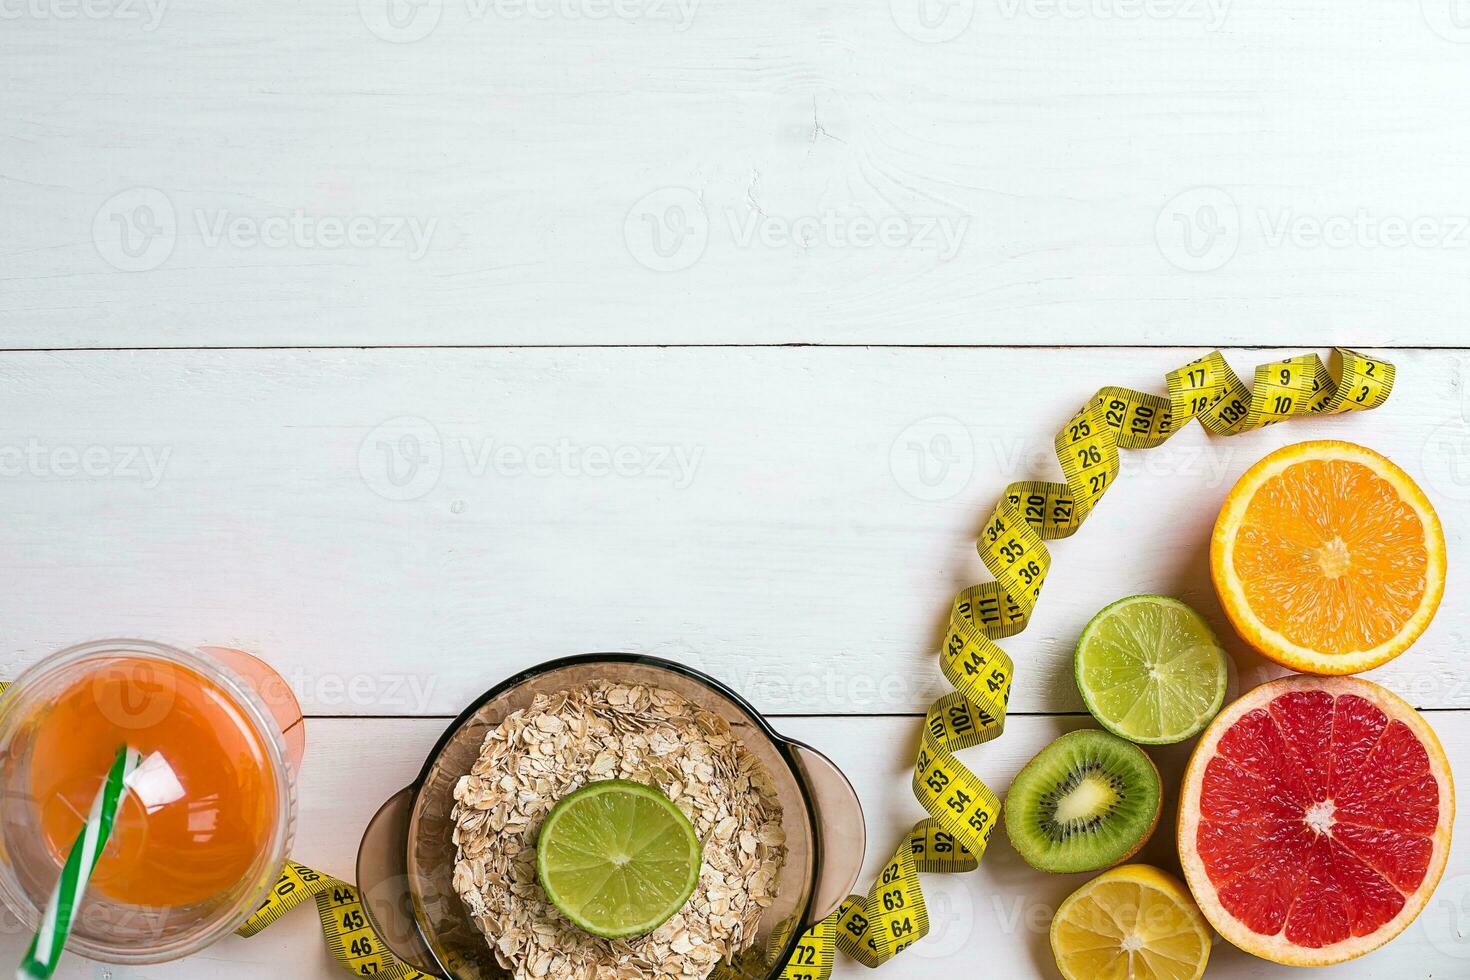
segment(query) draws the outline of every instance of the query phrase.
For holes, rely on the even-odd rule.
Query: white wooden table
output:
[[[971,541],[1006,480],[1051,474],[1052,431],[1100,384],[1159,387],[1163,373],[1212,345],[1374,348],[1400,365],[1399,390],[1381,411],[1211,442],[1196,429],[1124,463],[1126,475],[1081,535],[1064,543],[1033,628],[1009,643],[1020,673],[1010,731],[970,759],[999,789],[1054,734],[1087,724],[1067,668],[1076,633],[1096,609],[1126,593],[1177,593],[1224,625],[1203,564],[1206,534],[1227,487],[1248,464],[1288,440],[1343,436],[1386,452],[1419,478],[1439,506],[1455,557],[1470,553],[1470,404],[1463,322],[1470,311],[1470,193],[1466,189],[1470,16],[1456,0],[833,0],[333,0],[222,5],[191,0],[0,0],[0,557],[10,588],[0,621],[0,677],[76,640],[121,634],[236,646],[265,655],[292,681],[310,716],[298,857],[348,876],[360,830],[379,801],[410,778],[449,716],[512,670],[561,653],[618,649],[676,657],[720,676],[847,769],[868,807],[874,864],[920,811],[906,789],[919,715],[943,688],[934,653],[950,595],[984,576]],[[1083,879],[1032,873],[1000,838],[977,874],[925,879],[936,931],[882,975],[1055,977],[1045,936],[1050,910]],[[1456,563],[1437,623],[1378,679],[1427,710],[1460,772],[1470,772],[1470,616]],[[1330,977],[1448,978],[1470,975],[1470,826],[1433,903],[1401,939]],[[111,969],[73,960],[66,978],[337,977],[305,910],[263,935],[166,968]],[[1291,976],[1221,945],[1210,977]],[[1269,673],[1236,645],[1239,690]],[[0,962],[15,960],[25,937],[0,928]],[[1176,784],[1184,750],[1155,753]],[[1167,830],[1144,856],[1173,863]],[[1271,352],[1230,351],[1242,370]]]

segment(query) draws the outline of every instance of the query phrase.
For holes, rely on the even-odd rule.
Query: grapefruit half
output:
[[[1444,592],[1446,559],[1443,530],[1432,506],[1415,482],[1391,461],[1369,449],[1342,441],[1314,441],[1290,445],[1270,454],[1249,469],[1229,492],[1218,518],[1211,543],[1211,574],[1225,611],[1241,637],[1262,654],[1294,670],[1323,674],[1353,674],[1376,667],[1404,652],[1430,624]]]
[[[1205,731],[1191,759],[1182,788],[1178,831],[1181,865],[1199,907],[1217,931],[1239,948],[1281,964],[1313,966],[1342,962],[1375,949],[1398,935],[1422,910],[1445,869],[1455,810],[1450,766],[1434,733],[1413,707],[1380,686],[1358,678],[1297,676],[1265,684],[1228,706]]]

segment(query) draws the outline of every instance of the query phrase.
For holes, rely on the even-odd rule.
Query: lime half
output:
[[[702,847],[690,822],[671,800],[656,789],[620,779],[592,783],[561,800],[542,824],[537,843],[537,876],[548,898],[573,924],[593,935],[613,939],[648,934],[677,913],[691,896],[699,879]]]
[[[1101,610],[1085,628],[1076,648],[1075,669],[1077,685],[1089,711],[1110,732],[1140,744],[1164,744],[1182,741],[1199,733],[1222,708],[1228,680],[1228,656],[1205,620],[1186,604],[1170,597],[1143,595],[1123,599]]]

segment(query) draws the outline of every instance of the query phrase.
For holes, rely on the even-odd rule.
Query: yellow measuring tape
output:
[[[385,980],[433,980],[433,976],[402,963],[393,956],[373,928],[357,887],[293,861],[288,861],[271,893],[238,931],[239,936],[248,938],[257,934],[309,899],[314,899],[327,946],[341,965],[354,975],[379,977]]]
[[[1258,366],[1251,386],[1243,383],[1217,351],[1167,374],[1167,397],[1116,387],[1101,388],[1067,423],[1053,441],[1065,482],[1025,481],[1008,486],[981,533],[977,551],[994,580],[966,589],[954,600],[940,669],[956,690],[935,702],[926,713],[912,789],[929,816],[913,827],[866,896],[850,895],[832,919],[804,936],[782,980],[826,980],[832,972],[833,946],[869,968],[881,965],[928,933],[929,921],[917,874],[966,872],[975,869],[1001,816],[1001,799],[953,754],[1001,735],[1013,678],[1013,662],[996,641],[1019,633],[1027,625],[1052,563],[1045,541],[1072,536],[1119,474],[1119,449],[1156,448],[1194,417],[1213,435],[1230,436],[1291,418],[1376,408],[1390,396],[1396,370],[1390,363],[1338,348],[1331,369],[1316,355],[1299,356]]]
[[[962,873],[976,868],[1000,817],[1001,799],[953,755],[957,751],[989,741],[1002,734],[1013,675],[1013,662],[996,641],[1019,633],[1026,627],[1052,562],[1044,541],[1068,537],[1080,526],[1119,473],[1119,450],[1157,447],[1194,417],[1213,435],[1234,435],[1290,418],[1376,408],[1390,396],[1395,370],[1391,363],[1338,348],[1331,369],[1313,354],[1257,366],[1252,385],[1244,384],[1216,351],[1167,375],[1168,397],[1117,387],[1102,388],[1056,435],[1055,446],[1065,482],[1025,481],[1009,485],[982,532],[977,550],[994,580],[963,590],[953,604],[940,669],[956,690],[935,702],[927,711],[912,786],[928,816],[913,827],[866,896],[851,895],[832,916],[801,936],[781,980],[826,980],[832,975],[837,948],[864,965],[878,967],[927,934],[929,923],[918,873]],[[349,973],[395,980],[431,980],[431,976],[394,959],[373,928],[356,886],[290,861],[269,896],[238,932],[253,937],[309,899],[315,902],[328,948]]]

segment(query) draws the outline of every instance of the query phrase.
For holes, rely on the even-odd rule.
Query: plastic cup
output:
[[[0,699],[0,897],[27,929],[35,929],[60,872],[76,800],[95,792],[106,772],[94,770],[92,754],[114,754],[121,743],[137,748],[144,756],[79,912],[66,949],[92,959],[115,964],[147,964],[177,959],[196,953],[237,929],[275,884],[293,840],[297,805],[296,778],[305,741],[300,709],[286,684],[267,665],[243,652],[221,648],[185,649],[142,640],[106,640],[73,647],[43,660],[20,675]]]

